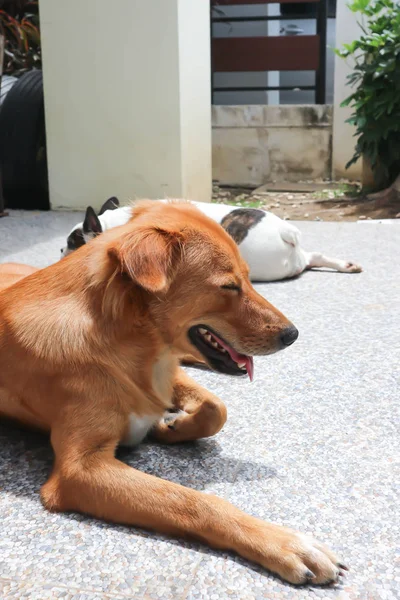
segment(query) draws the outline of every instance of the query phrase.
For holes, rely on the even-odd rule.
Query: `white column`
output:
[[[341,108],[340,103],[352,93],[352,88],[346,84],[346,76],[352,72],[352,64],[351,59],[345,60],[336,56],[335,61],[334,94],[333,127],[333,161],[332,166],[334,178],[346,178],[356,180],[361,179],[362,167],[361,159],[349,169],[345,169],[346,164],[353,154],[356,140],[353,136],[355,131],[354,127],[344,122],[351,116],[352,109],[348,107]],[[346,0],[337,0],[336,35],[336,47],[341,48],[343,43],[349,43],[360,37],[361,31],[357,23],[357,16],[348,9]]]
[[[202,201],[211,200],[211,119],[209,3],[204,0],[113,0],[40,0],[40,5],[50,196],[52,208],[83,208],[90,204],[98,207],[108,196],[115,195],[123,201],[136,197],[188,197]]]

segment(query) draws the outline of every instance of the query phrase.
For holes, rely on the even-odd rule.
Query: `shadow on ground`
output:
[[[119,448],[116,456],[123,462],[146,473],[197,489],[203,489],[209,485],[221,482],[250,481],[274,478],[278,476],[276,469],[265,465],[233,457],[223,456],[218,442],[212,439],[171,446],[164,446],[148,440],[135,449]],[[13,424],[0,424],[0,444],[3,450],[0,459],[0,472],[2,472],[2,482],[0,487],[3,491],[30,496],[45,482],[51,471],[53,460],[53,454],[48,436],[19,428]]]

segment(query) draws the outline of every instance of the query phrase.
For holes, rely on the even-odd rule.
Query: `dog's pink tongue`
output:
[[[250,356],[242,355],[235,353],[236,357],[234,358],[231,353],[231,357],[239,364],[243,364],[244,362],[250,381],[252,382],[253,380],[254,368],[253,358]]]
[[[250,381],[252,382],[253,380],[254,372],[254,368],[253,357],[249,356],[246,356],[246,369],[248,373]]]
[[[244,365],[246,369],[249,376],[250,381],[253,381],[254,369],[253,357],[237,353],[235,350],[214,334],[212,334],[221,346],[225,348],[229,353],[233,361],[234,361],[239,365]]]

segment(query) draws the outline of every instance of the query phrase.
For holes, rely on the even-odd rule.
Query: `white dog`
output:
[[[330,268],[345,273],[357,273],[362,271],[361,267],[351,262],[327,257],[320,253],[304,251],[300,245],[301,233],[295,226],[267,211],[251,208],[238,208],[228,205],[194,202],[199,210],[220,224],[228,232],[238,245],[242,255],[250,269],[250,276],[253,281],[271,281],[285,279],[298,275],[307,269],[318,267]],[[119,201],[115,198],[111,198],[105,202],[97,216],[92,207],[88,207],[84,222],[77,224],[69,234],[66,247],[61,250],[62,256],[66,256],[105,230],[125,224],[131,216],[133,205],[119,208]]]

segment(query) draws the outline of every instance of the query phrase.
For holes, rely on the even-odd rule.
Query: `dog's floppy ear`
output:
[[[118,239],[113,247],[109,249],[109,254],[117,259],[120,265],[121,271],[127,273],[132,280],[146,290],[153,293],[166,292],[172,280],[179,256],[183,237],[180,232],[167,230],[162,227],[152,226],[140,227]]]
[[[86,235],[92,233],[96,235],[102,233],[102,227],[100,222],[93,208],[90,205],[86,210],[85,218],[83,224],[83,231]]]
[[[100,210],[98,214],[99,216],[103,214],[105,212],[109,210],[114,210],[118,208],[120,204],[118,198],[114,197],[112,197],[105,201]]]

